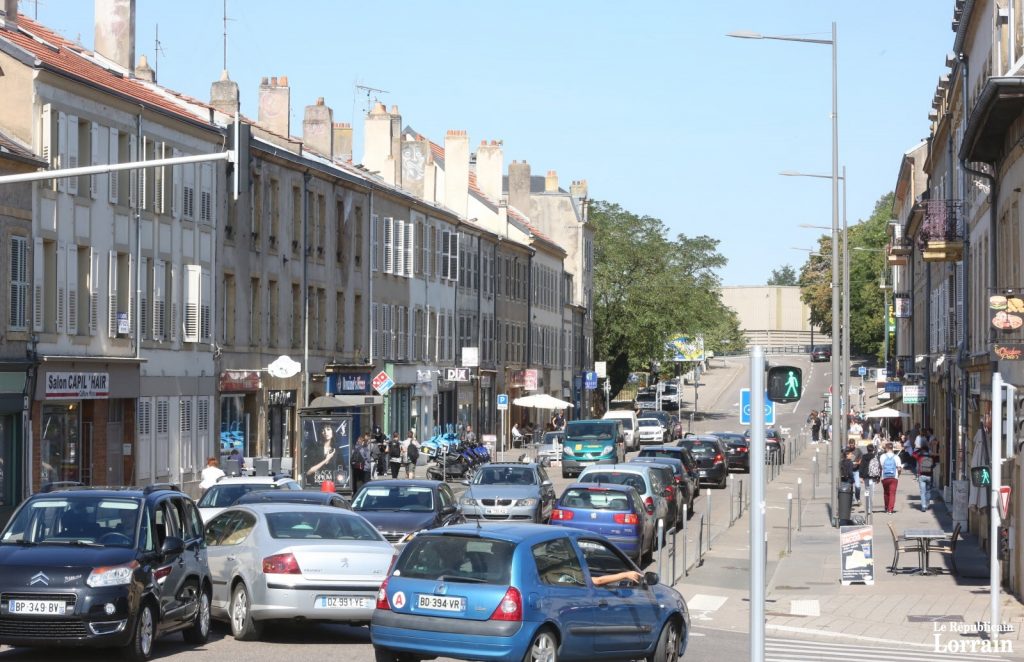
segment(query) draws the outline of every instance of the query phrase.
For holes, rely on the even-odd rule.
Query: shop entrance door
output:
[[[106,485],[117,486],[122,485],[124,480],[123,463],[123,423],[119,422],[113,423],[108,421],[107,428],[107,451],[106,464],[107,468],[106,477]]]

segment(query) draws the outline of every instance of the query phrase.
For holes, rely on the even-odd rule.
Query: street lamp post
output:
[[[769,36],[747,31],[730,33],[729,36],[741,38],[778,40],[827,45],[831,46],[832,66],[832,232],[833,239],[832,264],[832,355],[838,354],[837,319],[839,315],[838,251],[834,249],[838,242],[839,222],[839,206],[838,202],[839,186],[837,75],[837,34],[836,23],[832,22],[831,39],[818,39],[790,36]],[[751,519],[751,588],[750,635],[751,639],[750,656],[751,662],[762,662],[764,657],[764,593],[765,589],[763,575],[765,559],[765,550],[762,542],[764,534],[764,520],[762,515]],[[832,427],[835,432],[841,428],[841,417],[834,403],[832,410]],[[836,443],[834,437],[830,446],[830,466],[835,467],[837,463]],[[832,392],[838,394],[839,386],[838,370],[832,370]],[[836,511],[836,490],[834,484],[831,491],[833,519]],[[760,512],[764,503],[754,503],[754,512]]]

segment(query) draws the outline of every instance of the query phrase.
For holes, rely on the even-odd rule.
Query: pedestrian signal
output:
[[[784,403],[795,402],[801,399],[803,387],[802,370],[794,366],[775,366],[768,369],[767,386],[768,399],[777,403]]]
[[[970,469],[972,485],[975,487],[987,487],[991,485],[991,474],[988,466],[977,466]]]

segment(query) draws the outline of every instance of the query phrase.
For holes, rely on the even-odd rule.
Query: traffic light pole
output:
[[[765,359],[763,347],[756,345],[751,348],[750,379],[750,410],[751,434],[749,451],[751,496],[750,527],[750,662],[764,662],[765,611],[765,566],[766,560],[765,537],[765,506],[764,502],[765,484]]]
[[[990,602],[989,637],[993,640],[998,640],[1000,620],[1000,590],[1002,576],[999,555],[999,536],[1000,514],[999,490],[1001,482],[1003,411],[1002,413],[1003,381],[1000,372],[995,372],[992,377],[991,465],[990,473],[991,477],[989,500],[990,529],[988,542],[990,557]]]

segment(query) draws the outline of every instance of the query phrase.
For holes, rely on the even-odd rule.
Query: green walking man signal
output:
[[[803,389],[802,370],[794,366],[775,366],[768,369],[767,384],[767,391],[768,399],[777,403],[786,403],[800,401]]]

